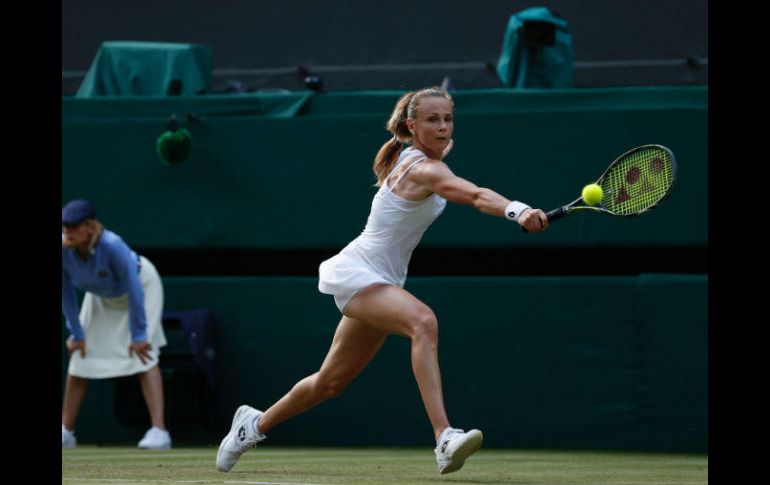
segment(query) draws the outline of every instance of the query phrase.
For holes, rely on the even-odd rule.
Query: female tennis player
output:
[[[459,470],[466,459],[482,445],[482,432],[475,429],[466,432],[451,426],[445,410],[438,358],[438,322],[435,314],[427,305],[403,288],[411,255],[425,231],[444,209],[447,201],[471,206],[483,213],[512,220],[531,232],[544,231],[549,225],[543,211],[476,185],[455,175],[442,159],[453,147],[454,105],[451,96],[443,89],[433,87],[406,94],[399,99],[387,124],[393,137],[382,146],[375,158],[373,167],[379,189],[374,197],[367,223],[362,233],[335,256],[321,263],[319,270],[319,291],[333,296],[342,316],[327,355],[319,370],[295,384],[289,392],[263,412],[247,405],[240,406],[234,416],[230,432],[222,440],[216,459],[217,469],[229,472],[244,452],[266,438],[266,434],[282,422],[315,406],[325,400],[340,395],[349,383],[365,368],[390,334],[396,334],[410,339],[412,368],[436,441],[435,453],[439,472],[443,474]]]

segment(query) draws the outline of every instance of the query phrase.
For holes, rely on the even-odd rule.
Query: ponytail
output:
[[[405,143],[411,141],[411,134],[406,123],[410,103],[416,92],[408,92],[401,97],[396,104],[389,120],[386,125],[386,129],[393,134],[393,137],[382,145],[376,156],[374,161],[373,170],[377,179],[375,186],[380,186],[391,171],[403,148]]]
[[[390,172],[398,157],[403,150],[404,146],[399,140],[393,137],[382,145],[375,158],[373,169],[377,180],[376,186],[381,186],[387,176]]]

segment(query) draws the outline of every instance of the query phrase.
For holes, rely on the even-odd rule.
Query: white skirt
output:
[[[319,267],[319,291],[323,293],[333,295],[336,304],[340,312],[344,314],[344,308],[357,292],[364,288],[373,284],[392,284],[398,286],[403,286],[393,282],[380,275],[354,250],[347,249],[322,262]]]
[[[98,379],[125,376],[148,371],[159,362],[160,348],[167,343],[162,324],[162,318],[164,294],[161,279],[154,265],[142,255],[139,277],[144,293],[144,298],[148,340],[152,348],[149,353],[152,359],[143,364],[134,352],[130,357],[128,348],[131,341],[129,323],[128,294],[112,298],[105,298],[86,292],[79,317],[85,333],[86,351],[85,359],[78,350],[70,355],[69,374],[80,378]]]

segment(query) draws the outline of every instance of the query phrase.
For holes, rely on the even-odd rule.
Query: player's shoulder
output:
[[[414,169],[416,172],[426,176],[439,176],[449,174],[452,172],[444,161],[426,157],[421,163],[415,165]]]

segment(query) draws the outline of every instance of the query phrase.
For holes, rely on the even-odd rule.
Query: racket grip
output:
[[[567,215],[568,213],[565,209],[564,205],[551,211],[546,214],[549,223],[559,219]]]
[[[562,206],[546,213],[546,216],[549,223],[559,219],[567,215],[567,211],[566,211],[564,206]],[[524,226],[520,226],[523,233],[530,233]]]

